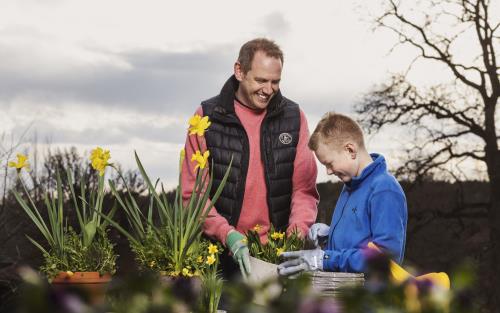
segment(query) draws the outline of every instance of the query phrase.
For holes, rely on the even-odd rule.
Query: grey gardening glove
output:
[[[313,242],[315,247],[319,247],[319,239],[323,237],[327,237],[329,234],[330,228],[331,227],[327,225],[322,223],[315,223],[317,224],[313,224],[309,230],[308,235],[308,239]]]
[[[304,271],[315,271],[323,269],[323,265],[324,251],[318,248],[313,250],[306,250],[283,252],[280,256],[288,260],[282,263],[278,267],[278,271],[279,275],[284,276],[288,276],[298,274]]]
[[[236,263],[239,263],[240,271],[245,279],[251,272],[250,263],[250,258],[249,260],[250,255],[245,236],[237,231],[230,231],[227,236],[226,240],[226,244],[232,253],[232,256]]]

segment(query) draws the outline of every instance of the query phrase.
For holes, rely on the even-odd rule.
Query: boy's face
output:
[[[335,175],[344,183],[351,181],[352,178],[358,175],[359,163],[356,154],[355,148],[352,144],[348,143],[340,147],[324,141],[320,140],[315,154],[318,159],[326,168],[328,175]]]

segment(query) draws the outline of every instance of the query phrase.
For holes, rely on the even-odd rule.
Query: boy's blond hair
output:
[[[341,147],[346,141],[351,141],[357,144],[360,148],[365,149],[364,138],[363,133],[361,128],[354,120],[347,116],[333,112],[328,112],[322,117],[311,136],[307,146],[312,150],[317,151],[320,140],[325,143],[332,144],[337,148],[343,148]]]

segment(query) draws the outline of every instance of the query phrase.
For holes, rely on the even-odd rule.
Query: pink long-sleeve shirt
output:
[[[203,230],[205,234],[225,244],[228,232],[234,229],[244,234],[257,225],[261,226],[259,233],[262,241],[267,242],[266,233],[270,230],[269,208],[267,202],[267,191],[264,172],[265,169],[261,158],[260,143],[260,135],[261,124],[267,111],[257,111],[247,108],[235,100],[235,112],[242,124],[248,136],[249,144],[249,157],[248,170],[240,217],[235,228],[212,207],[203,226]],[[296,228],[304,235],[307,234],[308,229],[316,220],[319,196],[316,188],[317,168],[313,154],[307,147],[309,136],[307,121],[304,113],[300,110],[300,128],[299,139],[297,147],[292,180],[293,187],[288,232]],[[206,144],[205,139],[194,134],[187,136],[185,146],[185,159],[182,166],[181,181],[184,199],[189,199],[196,177],[195,167],[196,163],[191,161],[191,156],[197,150],[206,151]],[[203,111],[201,105],[194,113],[203,116]]]

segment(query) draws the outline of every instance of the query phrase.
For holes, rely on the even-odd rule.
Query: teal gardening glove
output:
[[[278,265],[278,271],[279,275],[284,276],[288,276],[298,274],[304,271],[312,271],[323,270],[323,265],[324,251],[318,248],[313,250],[304,250],[296,251],[284,252],[280,255],[285,259],[290,259]]]
[[[226,240],[226,244],[232,253],[233,258],[239,265],[241,273],[245,279],[251,272],[248,246],[246,241],[246,237],[237,231],[231,231],[227,236]]]

